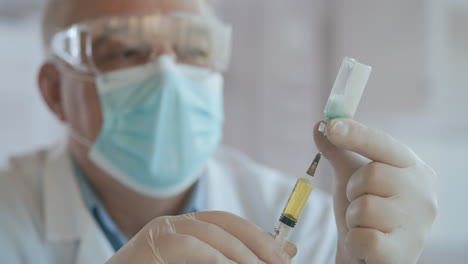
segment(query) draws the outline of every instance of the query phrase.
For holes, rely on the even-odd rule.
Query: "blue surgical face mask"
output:
[[[89,157],[96,165],[120,182],[138,192],[153,197],[168,197],[176,195],[187,189],[199,178],[206,163],[217,147],[222,137],[223,113],[223,96],[222,92],[223,80],[221,74],[202,68],[175,63],[171,56],[162,56],[155,62],[142,66],[127,69],[98,76],[96,80],[96,84],[102,108],[103,122],[100,133],[90,150]]]

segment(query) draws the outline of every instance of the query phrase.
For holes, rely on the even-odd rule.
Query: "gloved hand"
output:
[[[247,264],[254,263],[260,263],[279,264],[290,263],[290,258],[294,257],[297,251],[296,247],[290,242],[283,251],[271,235],[254,224],[235,215],[224,212],[203,212],[178,216],[156,218],[147,225],[109,260],[106,264],[125,264],[129,263],[146,264],[157,264],[188,263],[192,264],[231,263]]]
[[[338,243],[336,263],[343,264],[357,263],[378,264],[413,264],[417,262],[437,212],[436,187],[436,173],[420,159],[416,155],[411,149],[381,131],[369,128],[352,120],[346,119],[335,119],[327,123],[326,130],[326,137],[317,130],[319,123],[314,131],[314,139],[319,149],[330,162],[335,172],[334,208],[338,230]]]

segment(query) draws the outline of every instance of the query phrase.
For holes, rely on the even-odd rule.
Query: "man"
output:
[[[408,148],[386,134],[350,120],[338,119],[327,123],[327,137],[314,130],[316,144],[333,166],[336,179],[333,211],[330,198],[318,190],[314,192],[291,244],[282,249],[268,232],[275,223],[294,181],[273,170],[258,165],[236,152],[219,146],[222,132],[222,71],[226,65],[230,29],[216,19],[209,4],[202,0],[69,0],[49,3],[45,18],[43,35],[49,56],[39,72],[39,88],[49,109],[69,127],[67,147],[33,154],[11,160],[10,169],[0,174],[0,263],[150,263],[289,263],[292,257],[296,263],[416,263],[436,214],[435,173]]]

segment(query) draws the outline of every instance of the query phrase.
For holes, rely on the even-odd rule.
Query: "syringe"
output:
[[[319,162],[321,158],[321,153],[318,153],[315,158],[311,165],[307,171],[307,176],[302,178],[298,179],[295,186],[281,215],[279,220],[279,224],[275,230],[274,236],[276,240],[280,243],[281,247],[284,248],[291,234],[293,229],[298,221],[301,215],[309,197],[313,189],[313,186],[311,180],[314,175]]]
[[[353,118],[355,112],[372,70],[370,66],[361,63],[351,58],[345,57],[339,71],[326,106],[324,112],[326,119],[319,127],[319,131],[325,134],[326,122],[335,118]],[[321,157],[321,153],[318,153],[307,172],[308,176],[298,179],[286,205],[281,215],[278,226],[275,230],[275,238],[280,244],[284,248],[302,212],[313,189],[311,181]]]

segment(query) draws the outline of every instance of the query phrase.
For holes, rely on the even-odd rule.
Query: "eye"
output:
[[[202,47],[199,45],[174,45],[174,50],[179,57],[183,59],[191,59],[189,60],[198,59],[205,59],[209,57],[210,56],[210,52],[206,48]]]
[[[186,51],[186,55],[192,57],[199,57],[204,58],[208,57],[208,53],[207,51],[200,48],[195,48],[191,47],[193,48],[188,48]]]
[[[123,50],[118,53],[119,54],[118,57],[125,58],[129,58],[137,56],[143,56],[148,53],[144,50],[139,49],[135,48],[129,48],[124,50]]]
[[[103,72],[107,72],[133,66],[139,65],[147,62],[150,53],[148,49],[128,47],[120,47],[106,50],[103,54],[100,54],[94,58],[94,62],[99,71]]]

